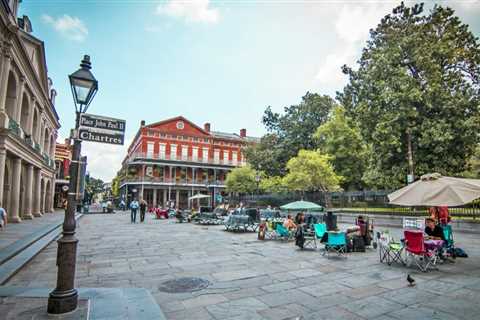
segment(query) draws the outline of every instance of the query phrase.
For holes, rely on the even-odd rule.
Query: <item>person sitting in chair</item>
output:
[[[441,240],[445,241],[446,240],[444,234],[443,228],[439,225],[435,225],[435,220],[431,218],[427,218],[426,221],[425,233],[429,236],[426,238],[433,240]]]
[[[297,228],[297,226],[293,221],[291,215],[288,215],[286,219],[283,224],[284,227],[289,231]]]

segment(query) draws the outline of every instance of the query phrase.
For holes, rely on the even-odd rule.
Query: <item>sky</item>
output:
[[[354,67],[371,29],[401,1],[321,0],[226,0],[222,1],[196,0],[95,0],[23,0],[19,14],[29,16],[33,26],[33,35],[45,42],[48,72],[57,91],[56,108],[60,118],[59,143],[67,136],[74,124],[74,107],[67,76],[77,70],[84,53],[91,56],[92,72],[99,82],[99,91],[87,112],[127,120],[125,146],[114,146],[84,141],[82,153],[88,156],[88,170],[92,176],[110,181],[119,169],[129,144],[138,130],[141,120],[151,123],[181,115],[199,125],[210,122],[213,130],[235,133],[246,127],[248,135],[261,136],[266,132],[260,120],[267,105],[277,112],[282,112],[284,107],[297,104],[307,91],[333,96],[345,86],[346,78],[339,68],[344,64]],[[480,0],[447,0],[443,1],[424,1],[427,11],[436,3],[454,8],[457,14],[478,37],[480,33]]]

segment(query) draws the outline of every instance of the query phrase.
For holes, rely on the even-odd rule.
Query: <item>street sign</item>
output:
[[[87,128],[79,128],[79,138],[84,141],[88,141],[104,143],[119,145],[124,145],[124,133],[114,133],[107,131],[103,131]]]
[[[107,117],[90,114],[81,114],[80,117],[78,136],[81,140],[119,145],[124,145],[124,135],[126,122],[123,120]]]
[[[81,113],[80,118],[80,127],[85,127],[97,129],[101,129],[110,131],[125,132],[125,128],[126,122],[123,120],[107,117],[97,115]]]

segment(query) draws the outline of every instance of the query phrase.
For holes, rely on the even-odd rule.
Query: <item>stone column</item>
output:
[[[35,169],[34,172],[34,177],[35,179],[33,191],[33,216],[36,217],[40,217],[42,216],[40,208],[41,202],[41,170],[39,169]]]
[[[51,182],[51,192],[49,202],[49,206],[48,210],[53,213],[55,211],[54,208],[54,202],[55,190],[55,186],[54,179],[52,179]]]
[[[167,202],[167,189],[164,189],[163,192],[163,202],[162,207],[165,207]]]
[[[21,171],[22,167],[22,160],[19,158],[15,158],[12,162],[13,166],[12,171],[12,181],[11,202],[10,200],[11,205],[11,209],[9,213],[9,222],[17,223],[22,221],[19,215],[20,190]]]
[[[33,173],[34,169],[33,165],[29,164],[27,166],[26,184],[24,198],[25,196],[25,212],[22,213],[22,218],[25,219],[33,219],[32,211],[33,197]]]
[[[2,84],[0,87],[0,111],[5,111],[5,107],[7,91],[7,86],[8,78],[10,73],[11,65],[11,57],[9,51],[9,47],[7,47],[4,52],[0,52],[0,55],[3,55],[1,71],[2,71],[0,75],[0,84]]]
[[[4,207],[3,201],[3,197],[5,180],[5,174],[6,154],[6,150],[4,149],[0,149],[0,207]]]
[[[153,193],[153,201],[152,206],[155,207],[156,207],[157,203],[157,189],[154,188],[152,189]]]
[[[177,188],[176,190],[176,204],[175,206],[177,210],[179,207],[180,192]]]

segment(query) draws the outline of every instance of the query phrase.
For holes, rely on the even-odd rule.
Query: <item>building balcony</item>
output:
[[[215,165],[233,167],[239,167],[244,166],[247,164],[243,161],[225,160],[221,159],[209,158],[203,158],[188,156],[177,156],[172,157],[171,155],[165,154],[148,153],[142,152],[138,152],[132,154],[128,159],[127,164],[139,160],[149,160],[160,161],[188,163],[199,165]]]
[[[129,184],[152,184],[170,186],[188,186],[205,187],[207,188],[212,187],[225,188],[225,181],[209,179],[210,180],[198,179],[173,178],[151,177],[146,177],[126,177],[120,181],[120,185]]]

